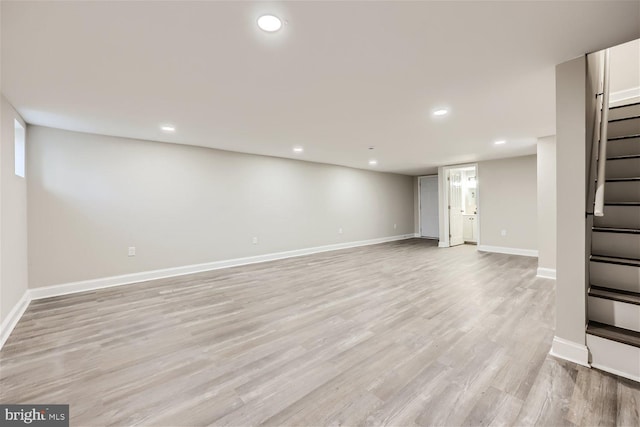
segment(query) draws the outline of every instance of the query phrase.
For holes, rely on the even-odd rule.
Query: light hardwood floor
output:
[[[639,425],[640,384],[549,357],[554,325],[554,281],[535,278],[536,259],[478,252],[472,245],[438,250],[430,240],[411,240],[313,255],[36,301],[30,306],[0,354],[0,401],[4,403],[70,403],[72,425],[287,425],[306,426],[329,425]]]

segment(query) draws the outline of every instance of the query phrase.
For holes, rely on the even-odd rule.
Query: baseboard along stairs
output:
[[[588,291],[588,324],[586,330],[586,343],[589,350],[591,366],[640,382],[640,102],[610,108],[609,113],[604,202],[604,216],[595,216],[591,234],[591,253],[589,265],[590,285]]]

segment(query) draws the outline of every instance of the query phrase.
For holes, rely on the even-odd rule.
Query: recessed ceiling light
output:
[[[368,162],[370,166],[376,166],[378,162],[376,161],[378,160],[372,159],[370,160],[368,161],[370,162]]]
[[[268,32],[275,32],[279,30],[282,26],[282,21],[278,17],[271,15],[263,15],[258,18],[257,24],[261,30]]]
[[[292,148],[295,153],[302,153],[304,150],[304,148],[300,146],[296,146]]]
[[[506,143],[506,140],[497,140],[493,143],[495,143],[495,145],[501,145]]]
[[[448,110],[446,109],[438,109],[433,112],[434,117],[435,116],[442,116],[447,114],[448,112]]]
[[[167,125],[163,125],[159,128],[164,132],[167,133],[171,133],[175,132],[176,129],[174,125],[166,124]]]

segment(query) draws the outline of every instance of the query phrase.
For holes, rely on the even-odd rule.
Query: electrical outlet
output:
[[[252,242],[254,245],[258,244],[258,237],[253,237]]]
[[[128,247],[128,256],[131,257],[136,255],[136,247]]]
[[[507,231],[506,229],[502,229],[501,232],[501,236],[504,237],[507,235]]]
[[[343,234],[343,229],[341,226],[338,230],[338,234]]]

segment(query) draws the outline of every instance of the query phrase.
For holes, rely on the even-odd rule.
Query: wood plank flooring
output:
[[[412,426],[417,425],[640,425],[640,384],[549,357],[554,325],[555,282],[535,277],[536,259],[478,252],[473,245],[439,250],[432,241],[413,239],[246,266],[36,301],[32,303],[0,353],[0,401],[4,403],[69,403],[72,425],[137,425],[160,426],[195,425],[271,426],[370,425]]]

